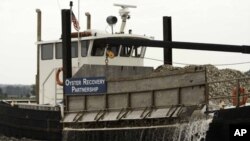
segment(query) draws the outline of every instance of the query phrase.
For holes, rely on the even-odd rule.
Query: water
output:
[[[187,124],[180,124],[175,130],[173,138],[173,141],[205,141],[206,133],[207,132],[209,128],[209,124],[211,123],[212,119],[202,119],[198,120],[192,121]]]
[[[198,119],[200,120],[195,120],[188,122],[190,123],[177,124],[164,127],[153,127],[137,129],[131,129],[127,128],[122,130],[117,129],[113,130],[105,130],[85,131],[64,131],[63,136],[63,141],[81,141],[85,140],[92,141],[142,141],[205,141],[206,133],[209,128],[209,125],[212,120],[213,119]]]
[[[20,138],[20,139],[12,137],[7,137],[3,135],[0,135],[0,141],[40,141],[38,140],[33,140],[26,138]]]

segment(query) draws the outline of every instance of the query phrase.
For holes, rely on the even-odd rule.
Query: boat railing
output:
[[[55,103],[58,103],[58,100],[61,101],[63,100],[63,87],[59,86],[58,85],[55,81],[55,87],[54,85],[55,89]],[[72,67],[72,70],[73,74],[77,72],[80,68],[81,67]],[[55,68],[54,71],[58,69],[59,68]],[[61,94],[61,98],[60,96]]]
[[[231,108],[236,108],[241,107],[247,105],[247,98],[249,98],[250,94],[250,77],[246,77],[242,78],[232,79],[223,80],[208,82],[206,84],[205,98],[206,106],[206,112],[208,113],[212,113],[218,110],[226,109]],[[244,91],[241,90],[245,89],[244,90]]]
[[[20,103],[15,105],[19,108],[26,109],[36,110],[49,111],[60,111],[60,107],[58,106],[48,105],[44,105],[32,104],[28,104]]]
[[[51,80],[55,82],[53,83],[54,89],[54,98],[48,97],[45,95],[46,88],[46,84],[48,83],[52,83],[50,82],[50,78],[53,78],[51,77],[55,78],[56,72],[58,69],[59,68],[55,68],[53,69],[52,69],[44,80],[42,84],[42,95],[43,93],[42,99],[42,103],[44,103],[45,99],[46,98],[51,100],[51,102],[50,103],[54,101],[54,104],[57,105],[58,101],[63,100],[63,88],[57,84],[55,79]],[[77,72],[79,68],[80,67],[72,67],[72,69],[73,73]],[[52,86],[51,84],[50,87]],[[62,96],[59,96],[60,95]]]

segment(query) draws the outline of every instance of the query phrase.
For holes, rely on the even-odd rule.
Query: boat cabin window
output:
[[[141,57],[142,49],[142,47],[141,46],[137,47],[139,46],[134,46],[133,49],[132,53],[132,57]]]
[[[82,57],[86,57],[88,52],[89,45],[89,41],[87,40],[83,41],[81,41],[81,55]]]
[[[62,59],[62,43],[56,43],[56,59]]]
[[[78,43],[76,42],[72,42],[71,45],[71,57],[74,58],[78,57],[78,47],[77,49]],[[62,59],[62,43],[56,43],[56,59]]]
[[[120,56],[127,57],[129,57],[131,53],[132,47],[133,46],[122,46],[121,49]]]
[[[94,41],[93,47],[91,52],[91,56],[103,56],[104,54],[105,48],[106,46],[103,42],[99,41]]]
[[[71,57],[74,58],[78,57],[78,42],[72,42],[71,45]]]
[[[44,44],[42,45],[41,46],[41,59],[44,60],[48,60],[53,59],[53,44]]]
[[[145,47],[141,46],[125,45],[121,45],[109,44],[108,47],[105,41],[106,40],[95,40],[93,44],[93,47],[91,52],[91,56],[104,56],[105,50],[106,49],[113,52],[115,56],[128,57],[132,56],[133,57],[144,57]]]

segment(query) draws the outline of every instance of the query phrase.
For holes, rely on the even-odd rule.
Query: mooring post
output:
[[[172,39],[172,28],[171,17],[169,17],[165,16],[164,18],[163,16],[163,40],[166,41],[170,41],[171,43]],[[164,56],[163,54],[164,58],[164,64],[172,65],[172,48],[168,47],[169,48],[165,47],[163,48]]]
[[[63,62],[63,91],[64,103],[67,111],[67,99],[65,93],[65,80],[72,77],[72,70],[71,53],[71,18],[70,20],[71,15],[71,11],[67,9],[63,9],[62,12],[62,46]]]

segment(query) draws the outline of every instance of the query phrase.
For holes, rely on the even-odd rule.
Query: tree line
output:
[[[1,85],[0,83],[0,99],[17,98],[28,98],[32,96],[35,96],[35,85]]]

